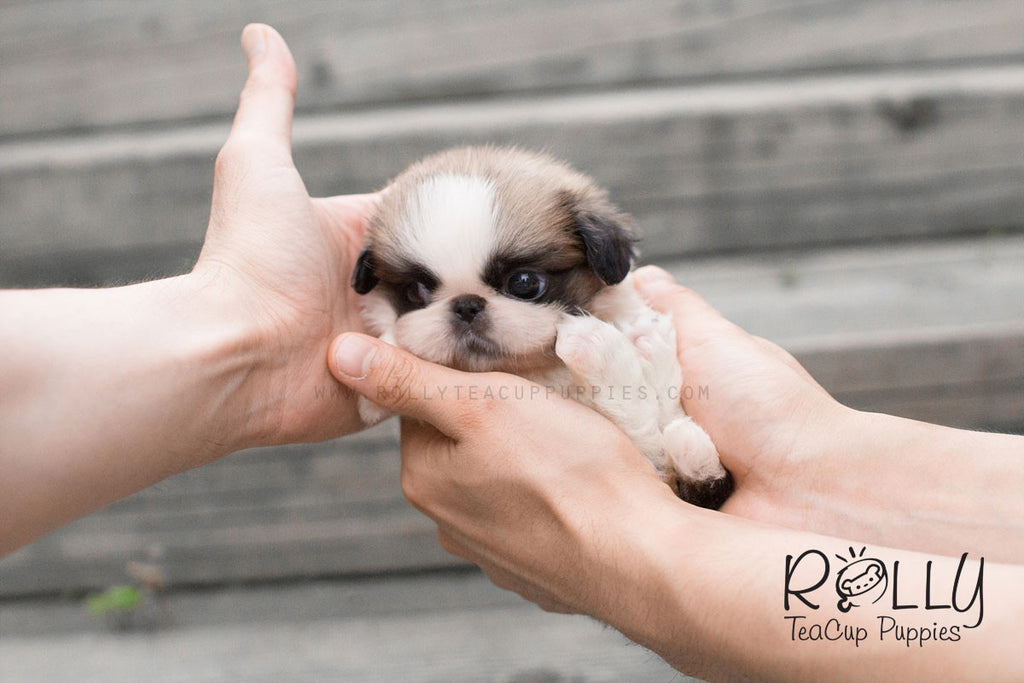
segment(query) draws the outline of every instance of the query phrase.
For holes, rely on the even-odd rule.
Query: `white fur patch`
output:
[[[405,219],[408,223],[403,230],[409,237],[409,251],[414,254],[449,285],[480,283],[480,275],[491,253],[495,239],[497,210],[494,187],[489,180],[477,176],[442,174],[428,179],[420,185],[408,204]]]

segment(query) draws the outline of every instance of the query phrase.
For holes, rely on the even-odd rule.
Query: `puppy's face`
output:
[[[396,344],[427,360],[470,371],[497,370],[516,372],[540,368],[556,363],[553,351],[556,325],[563,314],[583,314],[599,289],[623,280],[633,259],[632,237],[625,216],[618,214],[589,179],[548,157],[510,149],[464,148],[436,154],[409,168],[385,189],[380,207],[368,224],[367,245],[353,274],[353,286],[366,297],[368,319],[376,334],[390,333]]]

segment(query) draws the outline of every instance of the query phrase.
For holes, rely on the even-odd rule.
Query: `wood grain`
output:
[[[22,683],[71,680],[84,683],[135,683],[143,671],[146,682],[277,683],[284,681],[316,681],[432,683],[445,682],[503,683],[661,681],[698,683],[676,672],[655,655],[591,618],[546,613],[514,594],[497,589],[479,574],[391,577],[370,580],[216,590],[171,594],[162,602],[172,627],[153,631],[110,633],[79,604],[17,602],[6,606],[0,625],[0,679]]]
[[[226,116],[233,110],[245,70],[237,39],[245,22],[262,21],[276,25],[290,43],[300,72],[300,111],[348,110],[382,103],[528,92],[611,88],[643,83],[674,83],[764,75],[1019,59],[1024,53],[1024,21],[1018,0],[931,1],[923,0],[647,0],[641,5],[607,0],[582,3],[559,0],[410,2],[395,0],[338,3],[328,1],[213,3],[202,0],[117,2],[112,0],[16,0],[0,4],[0,137]]]
[[[798,260],[746,256],[666,263],[670,270],[703,293],[730,318],[792,350],[821,383],[847,405],[967,428],[1024,428],[1024,278],[1019,277],[1024,237],[957,241],[926,246],[880,247],[800,253]],[[0,562],[0,597],[97,588],[125,581],[125,564],[132,560],[159,563],[172,586],[205,585],[302,577],[365,575],[369,573],[446,568],[459,564],[439,548],[433,524],[405,503],[400,492],[398,450],[393,421],[367,433],[327,443],[264,449],[237,454],[204,468],[182,474],[57,531]]]
[[[464,143],[502,143],[549,150],[597,177],[619,204],[636,215],[645,238],[642,249],[649,258],[695,253],[976,233],[1024,227],[1024,67],[1011,67],[716,85],[408,108],[305,118],[295,124],[296,162],[311,192],[318,195],[374,190],[412,161],[437,149]],[[214,125],[154,133],[115,134],[32,143],[13,143],[0,147],[0,256],[11,260],[70,251],[144,248],[199,243],[206,227],[214,155],[226,136],[226,126]]]

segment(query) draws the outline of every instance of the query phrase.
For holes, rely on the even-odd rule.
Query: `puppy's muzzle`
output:
[[[475,295],[462,295],[455,298],[451,303],[451,307],[454,314],[458,319],[466,323],[472,323],[477,316],[483,311],[486,305],[486,300],[479,296]]]

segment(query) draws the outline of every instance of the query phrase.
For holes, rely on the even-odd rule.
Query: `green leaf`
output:
[[[108,587],[103,593],[87,596],[86,603],[89,609],[93,614],[100,615],[117,612],[127,612],[137,607],[141,601],[141,595],[138,589],[132,586],[122,585]]]

